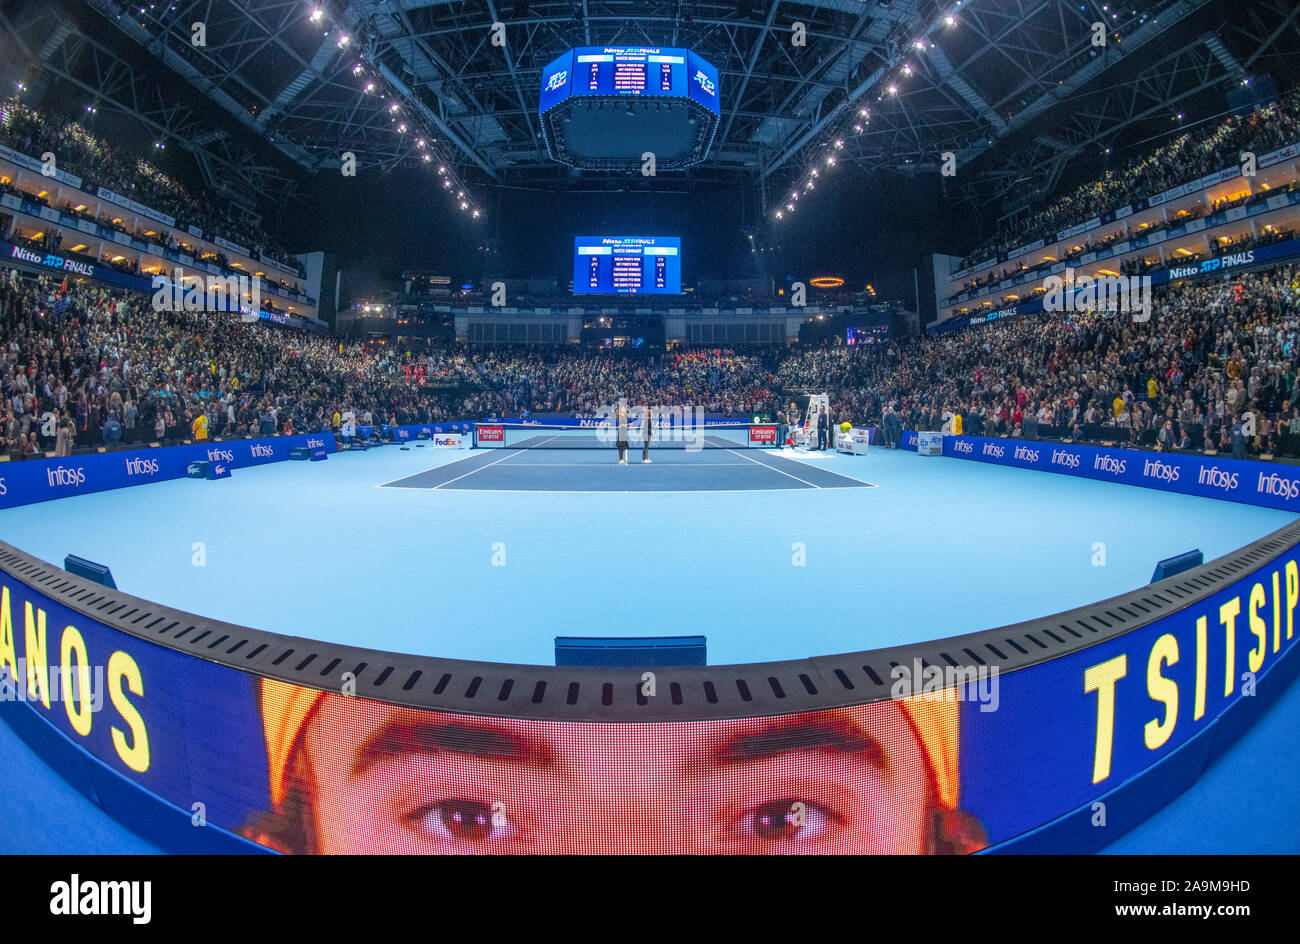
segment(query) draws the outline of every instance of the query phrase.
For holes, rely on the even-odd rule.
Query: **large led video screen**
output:
[[[580,47],[568,51],[547,65],[542,73],[538,113],[542,113],[569,96],[664,96],[694,99],[714,112],[719,114],[719,76],[716,67],[691,51],[681,48],[623,47]]]
[[[494,690],[484,692],[482,713],[430,709],[369,698],[380,665],[354,676],[355,661],[329,660],[311,688],[260,677],[209,659],[245,661],[250,653],[228,633],[203,630],[204,659],[118,631],[0,570],[0,709],[31,711],[115,774],[205,823],[287,853],[968,853],[1024,834],[1108,795],[1196,738],[1208,746],[1232,707],[1287,683],[1286,658],[1293,652],[1300,579],[1295,545],[1210,594],[1133,630],[1057,658],[1001,674],[983,663],[942,669],[919,659],[881,670],[902,693],[889,699],[780,714],[622,723],[513,716]],[[435,685],[440,672],[408,681],[400,696],[410,702]],[[276,665],[303,660],[301,641],[289,640]],[[674,670],[664,668],[655,697],[669,698]],[[444,684],[464,690],[473,667]]]
[[[573,290],[577,294],[681,294],[681,241],[679,237],[647,237],[579,236],[575,238]]]

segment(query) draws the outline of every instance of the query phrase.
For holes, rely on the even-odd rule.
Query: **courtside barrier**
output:
[[[784,662],[714,667],[562,668],[441,660],[334,645],[222,623],[102,588],[0,543],[0,715],[93,801],[167,848],[237,848],[245,839],[281,851],[523,852],[982,851],[1089,851],[1109,844],[1191,783],[1285,690],[1296,674],[1295,620],[1300,598],[1300,521],[1217,561],[1104,602],[1012,626],[910,646]],[[772,840],[753,824],[780,821],[796,802],[804,825]],[[205,829],[185,829],[196,804],[203,804]]]
[[[125,450],[52,459],[32,460],[0,464],[0,509],[65,497],[185,477],[190,462],[200,461],[218,463],[231,471],[289,459],[290,448],[303,447],[315,451],[336,452],[333,434],[311,433],[249,440],[219,441],[193,445]]]
[[[966,436],[943,436],[943,456],[1070,475],[1300,512],[1300,466],[1191,454],[1153,452],[1045,442]]]
[[[475,425],[471,420],[461,422],[438,423],[395,426],[391,428],[392,437],[395,442],[402,443],[420,440],[432,440],[435,435],[450,435],[459,434],[465,436],[471,436]]]

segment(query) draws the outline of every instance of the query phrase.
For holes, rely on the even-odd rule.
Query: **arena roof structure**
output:
[[[211,186],[226,193],[291,190],[294,174],[337,169],[345,152],[363,169],[429,163],[461,209],[476,213],[491,186],[560,190],[581,178],[584,187],[676,191],[753,185],[765,220],[773,222],[799,199],[812,200],[820,175],[850,171],[936,172],[948,153],[960,169],[950,183],[972,206],[1003,198],[1017,184],[1030,200],[1052,190],[1070,160],[1186,103],[1212,98],[1221,113],[1223,90],[1267,66],[1270,51],[1288,48],[1300,35],[1295,7],[1286,0],[1127,0],[1123,4],[1088,0],[651,0],[175,0],[171,3],[109,0],[15,0],[0,13],[0,31],[39,72],[141,117],[195,153]],[[682,47],[716,65],[721,88],[719,125],[705,161],[651,178],[617,177],[563,165],[548,155],[538,108],[542,68],[569,48],[601,45]],[[1105,46],[1096,45],[1096,23],[1105,23]]]

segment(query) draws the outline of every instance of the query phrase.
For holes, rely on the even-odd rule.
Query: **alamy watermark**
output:
[[[232,312],[245,311],[256,313],[260,311],[262,295],[260,275],[232,275],[226,276],[186,274],[182,268],[176,266],[170,278],[160,273],[152,278],[153,298],[152,303],[154,310],[174,312],[217,311]]]
[[[918,657],[912,664],[896,664],[891,670],[891,698],[898,700],[908,698],[930,701],[972,701],[977,703],[981,712],[996,711],[1000,702],[998,665],[966,665],[950,666],[924,665]]]
[[[1095,277],[1085,275],[1075,278],[1074,268],[1065,268],[1064,277],[1053,275],[1043,281],[1043,310],[1050,312],[1085,312],[1104,311],[1130,314],[1133,322],[1148,322],[1151,317],[1152,282],[1150,276],[1121,277],[1104,275]]]
[[[614,444],[619,438],[619,411],[627,418],[624,433],[629,443],[639,445],[644,442],[643,434],[647,409],[651,418],[651,443],[684,442],[686,451],[698,451],[704,448],[708,428],[703,407],[651,405],[629,406],[624,398],[620,398],[617,404],[598,407],[589,419],[584,418],[584,423],[589,422],[593,426],[597,440],[603,444]]]
[[[5,668],[0,668],[0,701],[39,702],[46,704],[65,701],[96,714],[103,708],[105,687],[104,683],[105,669],[104,665],[84,666],[41,666],[20,657],[17,661],[17,678],[26,682],[18,682]]]

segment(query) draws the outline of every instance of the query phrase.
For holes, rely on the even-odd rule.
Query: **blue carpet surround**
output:
[[[1294,548],[1278,537],[1297,517],[1288,511],[1018,468],[876,449],[866,456],[736,448],[652,451],[653,463],[616,464],[612,450],[465,450],[388,447],[334,455],[325,463],[270,462],[215,481],[180,478],[0,510],[4,541],[52,564],[72,553],[110,566],[122,593],[204,617],[191,626],[132,604],[107,609],[144,640],[121,646],[138,663],[143,701],[184,685],[202,696],[180,723],[189,736],[227,718],[223,690],[257,699],[256,673],[303,683],[349,664],[375,699],[405,678],[400,699],[455,712],[458,699],[490,698],[469,713],[513,713],[533,704],[556,722],[588,710],[590,720],[633,720],[644,693],[630,703],[594,669],[577,669],[569,688],[511,677],[549,677],[556,636],[705,636],[716,683],[668,682],[657,718],[738,718],[819,709],[834,687],[852,704],[887,695],[892,665],[954,663],[953,654],[1006,664],[999,714],[963,713],[962,744],[1024,775],[1046,761],[1042,748],[1006,744],[1001,727],[1068,713],[1069,736],[1091,742],[1098,702],[1097,665],[1112,665],[1116,711],[1138,734],[1117,725],[1113,769],[1095,768],[1093,781],[1005,810],[996,794],[1000,769],[961,771],[968,807],[990,830],[991,851],[1170,851],[1207,809],[1237,793],[1271,748],[1257,732],[1296,707],[1295,654],[1289,639]],[[169,721],[143,711],[140,732],[151,730],[154,769],[133,776],[126,744],[97,726],[84,742],[67,728],[57,705],[37,724],[32,699],[4,704],[0,749],[15,776],[45,785],[8,806],[0,822],[59,820],[42,834],[10,830],[9,851],[67,851],[78,835],[91,851],[245,850],[241,817],[220,813],[207,840],[184,829],[192,771],[164,771]],[[1160,715],[1159,702],[1141,690],[1150,652],[1188,693],[1197,638],[1187,591],[1157,590],[1179,582],[1203,594],[1209,621],[1207,714],[1181,722],[1157,764],[1147,764],[1140,725]],[[1300,823],[1278,804],[1255,804],[1248,822],[1198,830],[1198,851],[1297,851]],[[1223,693],[1215,633],[1236,598],[1236,673],[1261,665],[1259,701]],[[1211,563],[1147,589],[1154,563],[1198,546]],[[1099,832],[1072,813],[1074,796],[1103,796],[1116,804],[1115,829]],[[175,647],[219,657],[233,644],[228,681],[202,681]],[[1215,560],[1262,539],[1278,562],[1259,564],[1258,579]],[[48,652],[56,650],[55,633],[85,618],[50,598]],[[1079,646],[1124,613],[1143,623],[1088,649]],[[1087,780],[1093,754],[1076,751],[1051,765]],[[1065,689],[1030,673],[1045,657],[1063,666]],[[14,639],[24,639],[23,586],[13,583]],[[239,710],[236,741],[252,746],[261,733]],[[86,635],[92,663],[115,630]],[[1300,783],[1300,763],[1276,768],[1289,783]],[[191,745],[188,763],[222,750]],[[299,640],[252,634],[244,644],[241,625]],[[130,672],[117,677],[128,701],[134,692]],[[1034,645],[1074,654],[1038,657]],[[1093,688],[1070,681],[1073,664]]]

